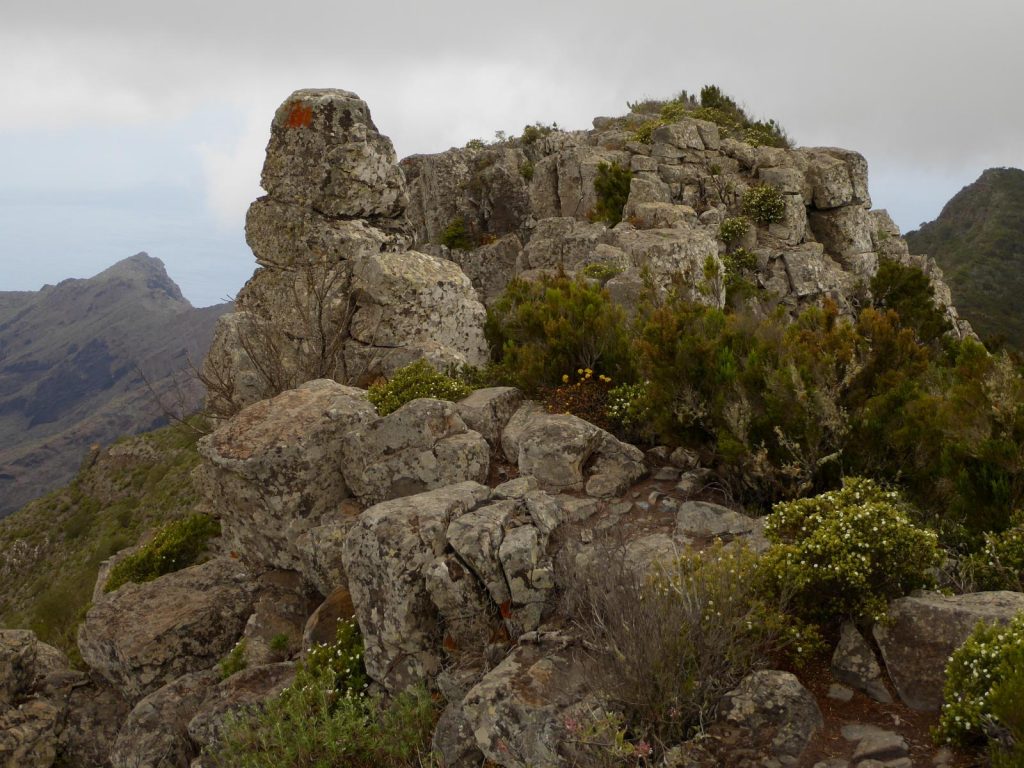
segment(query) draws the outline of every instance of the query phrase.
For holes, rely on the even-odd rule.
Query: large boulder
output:
[[[490,489],[476,482],[465,482],[436,490],[383,502],[365,510],[345,541],[344,560],[351,594],[365,645],[365,665],[370,676],[391,691],[396,691],[437,674],[441,663],[441,629],[440,616],[427,588],[426,571],[446,550],[446,531],[452,518],[478,506],[490,497]]]
[[[855,626],[849,622],[844,622],[841,628],[839,641],[835,649],[831,664],[832,673],[835,679],[865,693],[876,701],[887,704],[892,702],[892,697],[885,685],[881,668],[871,647]]]
[[[245,662],[250,666],[259,666],[284,661],[301,648],[303,635],[307,620],[321,602],[318,595],[308,588],[301,574],[293,571],[272,570],[260,575],[253,612],[246,624],[243,634]]]
[[[942,706],[946,664],[952,652],[962,644],[979,621],[991,624],[1006,623],[1024,610],[1024,593],[997,591],[950,596],[928,593],[898,599],[891,603],[886,621],[876,624],[873,631],[889,675],[901,699],[913,709],[936,711]]]
[[[276,111],[271,127],[271,136],[261,177],[261,185],[275,200],[307,206],[328,216],[356,218],[395,217],[403,212],[408,200],[403,176],[390,140],[379,133],[371,118],[367,104],[352,92],[331,89],[296,90]]]
[[[51,768],[56,757],[58,745],[57,734],[62,709],[46,699],[34,697],[16,707],[0,707],[0,768]]]
[[[610,496],[621,492],[644,474],[643,454],[639,449],[619,441],[603,430],[573,415],[548,413],[536,403],[526,403],[518,409],[508,422],[502,434],[501,443],[506,459],[517,465],[521,474],[534,476],[542,489],[552,491],[584,491],[593,496]]]
[[[213,746],[219,742],[226,723],[233,717],[238,717],[282,693],[295,679],[296,665],[290,661],[244,669],[220,682],[212,689],[187,725],[188,736],[201,748]]]
[[[454,403],[421,397],[409,402],[387,416],[352,432],[342,447],[340,457],[344,463],[345,476],[352,491],[363,502],[369,504],[425,491],[469,480],[483,482],[487,476],[490,455],[487,443],[480,434],[467,428]]]
[[[476,745],[490,763],[505,768],[526,768],[530,766],[554,766],[564,764],[558,752],[567,735],[561,714],[588,696],[588,664],[569,649],[536,645],[522,645],[515,648],[500,664],[481,679],[467,694],[461,704],[462,714],[476,741]]]
[[[84,662],[95,672],[120,691],[129,702],[135,703],[177,677],[210,667],[229,651],[241,634],[253,607],[255,581],[251,573],[235,559],[219,558],[166,575],[154,581],[142,584],[129,583],[116,590],[106,601],[93,605],[79,629],[78,646]]]
[[[750,673],[736,688],[725,695],[719,707],[719,720],[740,729],[748,735],[751,742],[755,742],[773,757],[791,764],[799,760],[814,734],[824,725],[823,716],[813,696],[791,673],[773,670],[763,670]]]
[[[270,399],[252,404],[199,443],[199,451],[209,465],[206,499],[221,519],[226,545],[253,563],[300,571],[303,562],[295,540],[330,515],[350,492],[343,473],[342,446],[349,431],[378,419],[364,392],[327,380],[315,380]]]
[[[112,768],[159,768],[188,765],[197,750],[188,735],[187,727],[212,689],[221,679],[215,670],[205,670],[182,676],[150,694],[136,704],[121,727],[110,756]]]

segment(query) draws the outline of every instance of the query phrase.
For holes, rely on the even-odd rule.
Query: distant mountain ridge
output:
[[[937,219],[904,236],[913,253],[926,253],[932,256],[943,270],[958,309],[983,339],[1001,341],[1020,351],[1024,351],[1024,308],[1020,305],[1024,292],[1024,170],[1012,168],[993,168],[984,171],[977,181],[963,188],[943,208]]]
[[[120,435],[148,430],[163,422],[163,414],[147,384],[170,399],[181,399],[188,408],[197,406],[203,393],[198,386],[177,387],[173,379],[187,367],[189,360],[201,361],[209,345],[217,318],[231,307],[229,303],[197,310],[186,300],[159,260],[143,252],[121,261],[89,279],[69,279],[35,292],[0,292],[0,516],[8,514],[26,502],[66,482],[74,474],[91,444],[108,443]]]

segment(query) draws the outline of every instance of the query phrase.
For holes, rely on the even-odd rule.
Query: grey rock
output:
[[[229,651],[241,634],[253,606],[255,582],[250,572],[237,561],[221,558],[187,568],[143,584],[126,584],[114,592],[109,599],[92,607],[79,629],[78,646],[83,659],[90,668],[116,688],[133,704],[180,676],[210,667]]]
[[[818,241],[823,244],[827,253],[834,256],[845,265],[855,256],[872,251],[872,237],[870,219],[865,209],[858,206],[848,206],[827,211],[812,211],[808,218],[810,227]]]
[[[936,711],[942,706],[946,664],[952,652],[964,642],[978,622],[1005,623],[1024,610],[1024,593],[998,591],[967,594],[949,597],[930,593],[895,600],[890,605],[887,622],[875,624],[873,633],[881,651],[888,674],[903,702],[914,709]]]
[[[841,684],[834,683],[831,684],[827,693],[828,698],[842,702],[847,702],[851,701],[854,695],[854,690]]]
[[[478,747],[475,737],[459,702],[448,704],[442,712],[436,724],[431,744],[434,750],[439,752],[444,768],[477,768],[484,763],[484,756]]]
[[[703,538],[746,536],[751,534],[757,529],[757,521],[743,514],[714,503],[699,501],[687,501],[681,505],[677,514],[675,528],[677,536]]]
[[[773,670],[763,670],[749,674],[735,689],[724,696],[719,709],[720,719],[769,740],[772,754],[779,758],[799,759],[813,736],[823,725],[823,717],[813,697],[792,674]]]
[[[540,624],[545,604],[554,585],[552,562],[545,556],[546,539],[534,526],[525,525],[514,528],[507,532],[499,548],[498,555],[510,593],[512,602],[510,618],[519,632],[535,630]]]
[[[261,666],[286,660],[301,648],[303,633],[307,619],[320,602],[305,585],[301,574],[291,571],[273,570],[260,575],[252,614],[247,621],[243,633],[245,661],[250,666]],[[285,648],[278,647],[284,639]]]
[[[327,89],[295,91],[278,109],[274,117],[260,184],[273,198],[285,202],[305,205],[330,216],[343,216],[361,218],[398,216],[408,203],[404,180],[391,141],[378,133],[365,103],[351,92]]]
[[[520,499],[524,498],[529,494],[539,489],[539,485],[535,477],[531,475],[525,475],[513,479],[500,484],[493,489],[493,497],[496,499]]]
[[[885,686],[881,669],[870,646],[852,623],[845,621],[841,628],[840,638],[833,655],[831,665],[832,674],[837,680],[865,693],[875,700],[884,703],[892,703],[892,698]]]
[[[511,593],[499,560],[499,552],[511,521],[518,509],[515,501],[499,501],[459,514],[453,518],[447,530],[447,541],[460,558],[470,566],[485,586],[495,604],[504,605],[511,601]]]
[[[501,434],[512,415],[518,410],[524,399],[523,393],[515,387],[493,387],[475,390],[468,396],[457,403],[458,412],[468,428],[481,434],[493,448],[500,447]]]
[[[299,557],[299,569],[305,579],[322,595],[328,595],[334,590],[347,584],[342,555],[344,542],[350,529],[354,526],[363,507],[355,499],[346,499],[338,504],[331,514],[325,514],[321,519],[322,523],[297,536],[294,545]]]
[[[330,645],[335,642],[337,635],[339,622],[352,619],[356,613],[351,594],[347,587],[338,587],[329,593],[323,601],[309,616],[304,624],[302,636],[302,649],[307,650],[317,645]]]
[[[471,250],[450,250],[447,256],[458,265],[471,282],[480,301],[486,306],[490,306],[504,291],[508,284],[518,273],[523,246],[519,238],[514,234],[508,234],[496,241]]]
[[[198,711],[212,688],[221,681],[215,670],[206,670],[182,676],[150,694],[136,704],[120,729],[109,759],[114,768],[163,768],[167,766],[186,765],[198,752],[188,735],[188,724]]]
[[[433,491],[380,503],[364,511],[345,543],[344,560],[350,588],[365,646],[365,664],[370,676],[392,692],[437,674],[440,666],[440,617],[427,589],[424,571],[447,547],[446,531],[452,518],[477,507],[490,497],[490,489],[475,482],[465,482]]]
[[[0,765],[4,768],[49,768],[54,765],[58,746],[58,730],[61,711],[54,703],[42,698],[32,697],[17,707],[0,707]]]
[[[199,450],[209,468],[203,495],[221,519],[226,546],[256,564],[292,570],[302,569],[302,558],[296,541],[350,494],[342,469],[341,449],[349,430],[379,419],[365,392],[327,380],[317,380],[248,407],[199,442]]]
[[[489,465],[489,451],[487,443],[479,433],[469,430],[459,415],[457,405],[447,401],[422,398],[407,403],[387,416],[349,433],[340,453],[348,486],[363,503],[370,504],[471,480],[482,482],[486,479]]]
[[[891,732],[882,732],[868,735],[860,740],[853,754],[853,761],[856,763],[863,760],[877,760],[886,762],[908,756],[909,748],[905,739],[898,734]]]
[[[482,653],[497,626],[497,609],[484,587],[471,570],[455,555],[449,553],[439,557],[425,567],[423,571],[426,589],[443,622],[444,635],[443,648],[452,653]]]

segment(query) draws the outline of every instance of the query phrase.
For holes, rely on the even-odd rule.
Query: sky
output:
[[[630,99],[663,98],[716,83],[755,116],[776,118],[800,146],[838,146],[858,150],[868,158],[873,206],[888,209],[905,232],[937,216],[945,201],[991,166],[1024,167],[1024,101],[1016,91],[1024,66],[1024,4],[1017,0],[977,0],[969,5],[945,0],[655,0],[644,3],[519,0],[500,4],[459,0],[351,2],[347,0],[175,0],[171,3],[148,0],[0,0],[0,290],[34,290],[69,277],[87,277],[140,250],[161,259],[192,303],[201,307],[232,297],[256,268],[243,233],[245,209],[260,194],[259,175],[273,111],[294,89],[338,86],[365,98],[380,131],[392,138],[399,156],[447,149],[538,121],[586,129],[594,116],[623,114]]]

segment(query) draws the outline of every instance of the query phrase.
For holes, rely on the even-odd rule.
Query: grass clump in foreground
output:
[[[294,683],[277,698],[266,703],[263,708],[228,721],[221,742],[210,757],[217,768],[319,768],[327,766],[345,766],[349,768],[418,768],[429,763],[430,741],[437,714],[433,699],[424,687],[413,688],[386,701],[383,697],[368,692],[369,680],[363,662],[363,643],[355,620],[341,620],[334,644],[314,647],[299,668]]]
[[[205,514],[194,514],[185,518],[168,523],[155,534],[152,540],[137,551],[125,557],[113,567],[104,587],[104,592],[110,592],[128,582],[141,583],[151,581],[165,574],[179,570],[193,564],[205,550],[209,539],[220,534],[220,523]]]

